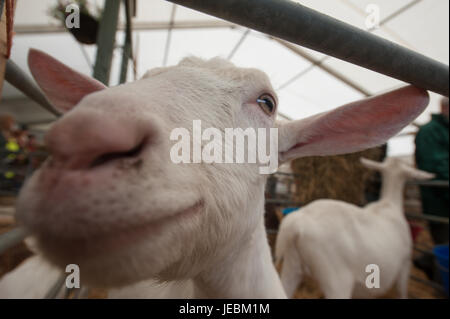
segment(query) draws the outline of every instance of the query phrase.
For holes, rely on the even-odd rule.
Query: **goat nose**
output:
[[[62,168],[73,169],[84,169],[100,165],[118,158],[137,156],[149,140],[150,134],[149,130],[135,120],[130,119],[108,118],[99,113],[91,111],[81,110],[68,115],[60,120],[51,128],[46,137],[46,144],[52,157],[52,164]]]

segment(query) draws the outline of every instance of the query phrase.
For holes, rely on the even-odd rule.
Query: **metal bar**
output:
[[[279,87],[281,89],[286,87],[297,80],[301,77],[308,73],[312,70],[317,66],[323,69],[322,64],[330,58],[330,56],[326,56],[319,60],[315,60],[313,59],[309,61],[313,64],[293,77]],[[386,23],[399,15],[404,12],[418,3],[423,0],[415,0],[410,3],[402,7],[387,17],[380,21],[379,26],[380,28]],[[363,90],[363,93],[359,90],[363,88],[360,86],[358,84],[356,89],[368,97],[369,95],[364,92],[368,91]],[[345,2],[353,8],[355,8],[355,4]],[[374,27],[366,31],[372,32],[377,29]],[[340,75],[337,79],[342,81],[344,75]],[[351,87],[355,88],[353,81]],[[332,73],[328,73],[334,76],[336,75]],[[343,83],[349,84],[347,81]],[[279,42],[283,45],[285,43]],[[328,69],[332,70],[329,66]],[[300,54],[298,53],[294,51],[294,53]],[[302,53],[306,55],[306,52]],[[302,55],[302,57],[306,57]]]
[[[388,16],[381,20],[379,24],[381,26],[387,23],[391,20],[395,18],[409,9],[417,4],[423,0],[414,0],[392,13]],[[368,31],[376,30],[373,28]]]
[[[81,288],[76,288],[76,289],[73,295],[72,299],[80,299],[87,298],[89,295],[89,288],[85,287],[79,287]]]
[[[278,39],[274,38],[272,39],[276,41],[296,54],[304,58],[309,61],[315,66],[319,67],[324,71],[361,93],[366,97],[371,96],[371,93],[357,83],[348,78],[344,75],[335,70],[328,66],[322,64],[326,57],[320,60],[315,58],[304,50],[288,42]],[[286,86],[285,84],[282,86]]]
[[[130,8],[130,12],[132,17],[136,17],[137,11],[137,9],[136,0],[129,0]]]
[[[74,295],[71,293],[74,293],[73,288],[70,288],[64,287],[64,292],[63,299],[72,299],[70,298]]]
[[[251,31],[250,29],[246,29],[246,31],[244,32],[239,40],[233,48],[226,59],[231,60],[234,55],[245,40],[250,32]]]
[[[48,124],[56,120],[55,118],[44,118],[46,119],[41,119],[30,121],[22,121],[21,124],[29,126],[33,126],[37,125]]]
[[[61,274],[61,275],[57,280],[55,283],[48,292],[44,298],[45,299],[55,299],[60,291],[64,284],[66,279],[66,275],[65,274]]]
[[[400,44],[409,48],[413,50],[417,50],[411,43],[407,41],[402,37],[395,31],[384,25],[392,19],[403,13],[408,9],[409,9],[416,4],[422,0],[414,0],[410,3],[409,3],[390,14],[389,16],[384,18],[379,22],[378,27],[388,34],[393,38]],[[350,0],[341,0],[341,2],[351,8],[356,12],[364,18],[368,17],[367,16],[367,12],[362,8],[355,4]],[[377,27],[367,30],[372,31]],[[417,2],[414,5],[413,2]]]
[[[97,54],[94,68],[93,77],[107,85],[109,84],[109,79],[113,53],[116,33],[118,21],[118,17],[121,0],[110,0],[105,2],[102,17],[99,27],[97,39]]]
[[[410,184],[422,186],[437,187],[448,188],[449,186],[449,181],[440,180],[428,181],[421,181],[418,180],[414,181],[408,181],[407,184]]]
[[[6,250],[20,243],[24,240],[27,235],[27,232],[22,228],[18,227],[0,235],[0,254],[4,253]]]
[[[449,186],[449,181],[445,180],[411,180],[406,182],[407,185],[416,185],[420,186],[437,187],[448,188]],[[380,183],[382,182],[381,178],[376,178],[376,180],[375,181]]]
[[[57,116],[61,115],[51,104],[47,99],[41,90],[27,74],[17,65],[10,59],[6,61],[5,76],[5,80],[23,93],[32,100],[34,101],[51,113]]]
[[[125,42],[123,47],[122,54],[121,73],[120,71],[119,83],[123,83],[126,82],[126,78],[128,69],[129,61],[132,56],[132,32],[131,15],[132,7],[131,0],[124,0],[125,4],[126,26]]]
[[[311,64],[303,70],[298,73],[291,78],[289,79],[277,88],[277,91],[282,89],[288,86],[293,83],[300,78],[311,71],[312,70],[317,66],[320,66],[325,59],[326,57],[319,60],[311,61],[310,60]]]
[[[434,255],[433,252],[428,250],[423,249],[418,247],[413,247],[413,249],[424,254],[431,255],[435,256]]]
[[[165,47],[163,59],[163,66],[166,66],[167,64],[170,48],[171,39],[174,22],[176,11],[176,6],[177,5],[173,4],[171,12],[171,15],[168,29],[167,34],[166,42]]]
[[[89,57],[87,52],[86,51],[86,50],[83,45],[83,44],[78,42],[79,46],[84,58],[86,61],[86,62],[91,70],[93,69],[93,65]]]
[[[5,0],[0,0],[0,19],[3,13],[3,11]]]
[[[406,213],[405,212],[405,216],[409,219],[421,219],[435,222],[445,224],[449,224],[449,218],[442,217],[434,215],[424,214]]]
[[[218,29],[229,28],[233,29],[239,27],[235,24],[224,21],[180,21],[173,24],[173,29],[197,29],[201,28]],[[62,26],[56,25],[44,25],[41,24],[37,25],[15,25],[14,30],[17,36],[29,34],[37,34],[60,33],[66,33],[67,29]],[[164,22],[134,22],[131,28],[135,31],[145,31],[164,30],[169,29],[170,23]],[[124,24],[119,24],[116,30],[126,30],[126,25]]]
[[[167,0],[174,3],[215,16],[306,47],[363,67],[392,77],[415,85],[422,88],[447,96],[449,95],[449,70],[448,66],[382,38],[320,13],[294,2],[286,0],[249,0],[245,1],[233,0],[212,1],[208,0]]]
[[[289,121],[293,119],[289,116],[281,112],[277,112],[277,115],[283,119],[287,120]]]
[[[444,293],[444,290],[442,286],[434,282],[420,278],[414,275],[410,275],[410,277],[411,279],[421,283],[429,286],[437,290],[438,292],[443,293]]]
[[[138,69],[137,62],[139,58],[140,40],[140,33],[136,33],[135,43],[133,53],[134,51],[133,62],[133,70],[134,80],[136,81],[138,77]]]

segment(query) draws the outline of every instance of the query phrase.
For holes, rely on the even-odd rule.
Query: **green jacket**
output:
[[[415,156],[417,167],[422,170],[436,174],[435,180],[449,180],[449,120],[443,114],[433,114],[431,121],[420,128],[415,140],[416,148]],[[421,192],[423,212],[427,214],[443,216],[449,217],[449,189],[440,187],[429,187],[421,186]]]

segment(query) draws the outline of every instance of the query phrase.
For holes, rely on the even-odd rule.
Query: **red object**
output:
[[[411,233],[412,238],[414,242],[415,242],[419,234],[423,231],[423,227],[412,222],[409,222]]]

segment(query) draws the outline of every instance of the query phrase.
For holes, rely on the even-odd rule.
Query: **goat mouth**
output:
[[[180,223],[201,213],[204,209],[205,205],[202,198],[194,204],[184,209],[179,210],[171,214],[142,224],[138,226],[131,226],[124,229],[119,229],[98,235],[86,237],[66,237],[40,232],[36,234],[40,247],[51,256],[58,256],[57,259],[65,261],[76,259],[87,259],[99,257],[124,250],[140,243],[146,240],[151,240],[158,237],[168,229],[174,223]]]

